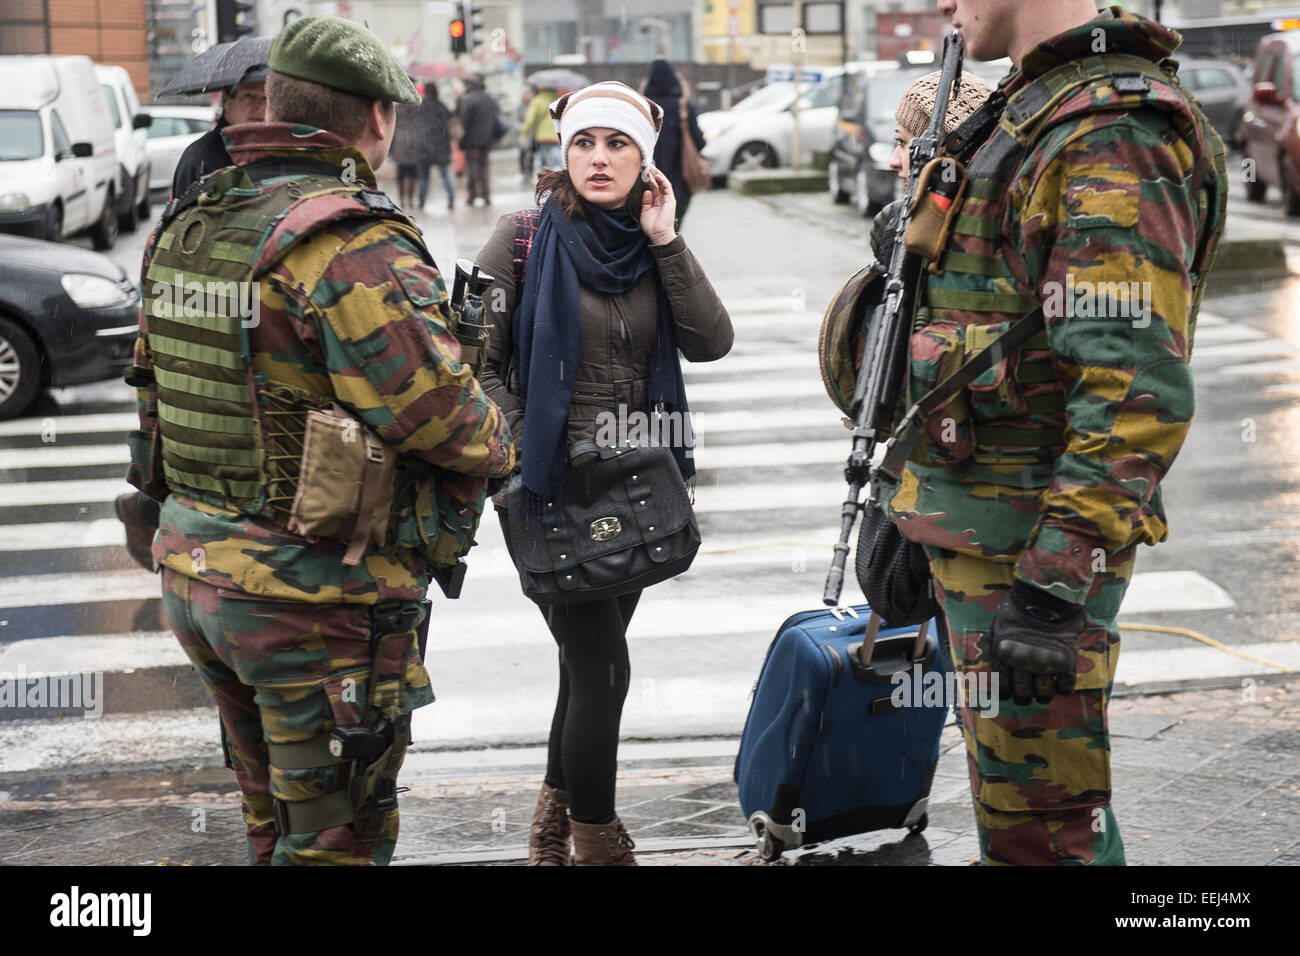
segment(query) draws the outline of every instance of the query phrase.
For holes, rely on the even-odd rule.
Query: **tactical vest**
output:
[[[1002,249],[1001,227],[1010,188],[1023,162],[1050,129],[1090,113],[1123,110],[1155,110],[1171,116],[1178,133],[1200,160],[1187,181],[1204,217],[1203,239],[1190,268],[1194,285],[1188,331],[1189,354],[1197,314],[1224,217],[1227,183],[1222,143],[1174,75],[1176,64],[1166,69],[1134,54],[1103,54],[1070,61],[1033,80],[1010,97],[995,132],[968,162],[968,184],[944,252],[928,274],[917,298],[909,376],[908,403],[916,401],[959,366],[1040,305],[1036,297],[1021,295]],[[1038,332],[1016,354],[1004,357],[925,424],[925,441],[916,443],[912,459],[922,465],[1051,463],[1065,444],[1065,384],[1055,369],[1045,330]]]
[[[308,414],[328,405],[331,399],[270,378],[253,367],[248,328],[255,324],[256,283],[298,243],[332,223],[353,217],[387,221],[423,251],[423,241],[405,215],[382,193],[346,183],[325,163],[299,159],[271,160],[226,169],[196,184],[166,210],[142,286],[157,390],[158,431],[162,473],[170,490],[233,511],[290,526],[290,508],[296,496]],[[376,501],[387,504],[397,520],[380,525],[372,538],[382,551],[417,549],[436,565],[451,565],[469,549],[482,505],[482,478],[476,495],[453,475],[404,455],[386,473]],[[289,174],[298,176],[265,187],[251,173],[266,181]],[[369,446],[378,440],[361,425]],[[294,276],[304,284],[318,276]]]

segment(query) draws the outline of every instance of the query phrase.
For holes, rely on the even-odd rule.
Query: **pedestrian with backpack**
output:
[[[488,394],[504,409],[523,459],[510,489],[494,498],[511,555],[518,567],[525,534],[538,532],[540,508],[564,497],[564,486],[575,484],[565,462],[572,444],[601,437],[602,424],[656,411],[690,420],[677,351],[689,361],[715,361],[728,353],[734,338],[730,318],[699,264],[675,230],[676,196],[668,178],[651,163],[663,110],[622,83],[604,81],[560,97],[549,109],[561,141],[560,167],[540,174],[536,194],[539,208],[502,216],[476,263],[496,279],[483,296],[491,311],[491,346],[482,381]],[[530,865],[570,865],[570,836],[576,865],[635,865],[631,840],[614,810],[619,723],[631,676],[626,631],[641,592],[634,590],[616,597],[538,605],[559,648],[560,686],[549,738],[547,768],[530,831]],[[672,446],[668,463],[679,486],[695,475],[689,447]],[[590,524],[594,542],[620,533],[618,521],[603,518]],[[541,530],[560,534],[567,530],[547,520]]]

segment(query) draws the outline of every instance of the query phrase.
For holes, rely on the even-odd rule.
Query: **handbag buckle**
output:
[[[590,537],[595,541],[607,541],[619,535],[622,530],[621,523],[617,517],[610,516],[598,519],[590,524]]]

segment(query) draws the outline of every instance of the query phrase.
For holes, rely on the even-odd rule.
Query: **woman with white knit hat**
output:
[[[560,97],[549,107],[560,138],[561,166],[538,176],[538,209],[503,216],[476,261],[495,280],[482,296],[491,313],[493,336],[481,384],[510,420],[525,500],[560,498],[569,444],[598,437],[606,422],[630,422],[654,409],[690,422],[678,353],[691,361],[713,361],[729,352],[733,335],[729,315],[676,228],[676,200],[670,181],[652,163],[663,110],[622,83],[604,81]],[[626,634],[640,591],[618,598],[540,608],[559,649],[559,691],[548,742],[547,770],[530,830],[530,865],[635,865],[632,841],[614,809],[619,723],[631,677]],[[691,449],[680,439],[671,450],[684,480],[694,480]],[[504,492],[494,499],[508,546],[513,554]]]

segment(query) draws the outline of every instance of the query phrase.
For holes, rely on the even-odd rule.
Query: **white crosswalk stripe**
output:
[[[628,737],[674,732],[683,736],[738,733],[763,652],[780,622],[794,612],[819,607],[845,487],[839,473],[850,446],[840,413],[827,399],[816,365],[815,341],[824,303],[797,304],[791,296],[746,297],[739,282],[728,302],[737,332],[737,349],[721,362],[684,366],[697,439],[696,508],[706,540],[690,572],[644,594],[631,627],[635,682],[621,730]],[[121,398],[87,413],[0,421],[0,510],[13,509],[0,534],[0,680],[10,674],[148,674],[169,667],[188,682],[187,659],[156,609],[160,582],[125,557],[122,525],[103,510],[124,489],[125,434],[137,426],[132,395],[103,389]],[[544,733],[554,701],[554,646],[535,607],[522,596],[495,518],[484,519],[463,597],[458,602],[436,601],[429,656],[440,703],[416,715],[418,747],[532,741]],[[0,719],[0,749],[14,772],[101,759],[122,762],[212,759],[216,744],[214,710],[207,706],[177,706],[159,711],[108,713],[99,721]],[[1193,362],[1199,376],[1288,373],[1300,368],[1299,350],[1252,326],[1206,311],[1200,317]],[[1137,573],[1124,603],[1127,616],[1232,608],[1235,599],[1211,580],[1189,570]],[[1258,674],[1259,666],[1200,646],[1127,650],[1120,656],[1120,681],[1172,680],[1201,673]],[[1257,657],[1300,666],[1300,646],[1269,644],[1254,649]],[[861,601],[850,571],[844,600]]]

